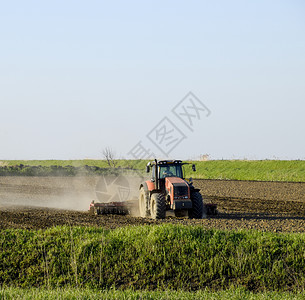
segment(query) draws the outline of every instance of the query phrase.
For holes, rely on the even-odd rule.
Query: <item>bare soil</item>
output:
[[[267,182],[237,181],[209,180],[195,180],[194,185],[199,188],[206,202],[216,203],[219,211],[218,215],[199,220],[191,220],[187,218],[176,218],[169,214],[166,219],[157,221],[133,216],[106,215],[90,216],[87,210],[91,201],[95,196],[95,187],[99,178],[93,177],[0,177],[0,229],[14,228],[33,229],[45,229],[49,227],[60,225],[81,226],[95,226],[110,229],[124,226],[147,225],[169,223],[191,225],[200,225],[206,228],[211,228],[231,230],[246,229],[254,229],[263,231],[284,232],[305,232],[305,183]]]

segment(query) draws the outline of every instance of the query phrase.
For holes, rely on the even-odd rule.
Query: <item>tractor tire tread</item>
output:
[[[156,193],[151,196],[152,197],[155,199],[153,199],[151,198],[151,215],[153,219],[164,219],[166,215],[166,204],[164,195],[160,193]],[[155,205],[152,204],[156,203],[155,204]]]
[[[157,205],[156,209],[157,211],[156,215],[156,219],[164,219],[166,215],[166,205],[165,198],[163,194],[158,194],[157,201]]]
[[[202,219],[205,213],[205,207],[203,203],[202,195],[198,192],[193,192],[191,195],[192,204],[193,208],[189,210],[189,217],[195,219]]]

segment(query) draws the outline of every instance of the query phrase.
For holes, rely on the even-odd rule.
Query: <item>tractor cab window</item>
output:
[[[182,170],[181,165],[177,165],[171,164],[173,165],[168,165],[160,166],[159,171],[159,178],[161,179],[167,177],[178,177],[182,178]]]

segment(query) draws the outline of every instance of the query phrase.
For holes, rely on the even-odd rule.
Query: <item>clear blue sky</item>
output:
[[[205,153],[216,159],[227,158],[263,159],[268,158],[293,159],[305,159],[304,117],[305,107],[305,2],[300,0],[283,1],[92,1],[1,1],[0,18],[0,101],[1,105],[0,122],[0,159],[63,159],[102,158],[101,151],[107,146],[112,147],[118,157],[129,157],[128,152],[140,141],[159,157],[165,156],[146,136],[165,116],[180,129],[186,138],[170,152],[169,157],[185,159],[196,158]],[[191,90],[212,113],[197,120],[192,131],[185,127],[172,112],[173,107]]]

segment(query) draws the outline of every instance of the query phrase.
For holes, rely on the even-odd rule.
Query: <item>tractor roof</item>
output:
[[[181,164],[179,165],[183,164],[181,160],[163,160],[161,161],[157,161],[157,164],[160,165],[176,164]],[[154,162],[149,162],[148,165],[155,165],[156,163],[156,161],[152,161]]]
[[[180,160],[161,160],[163,161],[158,161],[158,164],[162,165],[163,164],[182,164],[182,161]]]

